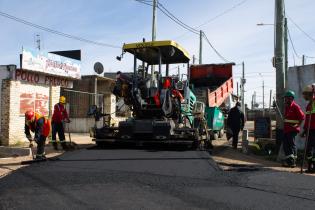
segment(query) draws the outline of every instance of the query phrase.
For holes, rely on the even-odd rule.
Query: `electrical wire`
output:
[[[315,39],[300,27],[290,16],[287,16],[288,18],[300,31],[312,41],[315,43]]]
[[[211,22],[212,22],[222,16],[230,12],[236,8],[240,6],[249,0],[244,0],[235,5],[230,8],[227,9],[217,15],[206,21],[200,25],[195,28],[199,28],[210,23]]]
[[[120,49],[122,47],[114,45],[90,40],[80,37],[72,35],[65,33],[39,25],[28,21],[17,17],[4,12],[1,12],[0,10],[0,16],[10,19],[28,26],[42,30],[53,34],[65,37],[71,39],[87,43],[104,47],[116,48]]]
[[[186,24],[180,20],[175,16],[168,10],[159,2],[158,3],[158,7],[164,14],[166,13],[172,17],[171,19],[174,21],[178,22],[181,26],[186,28],[188,30],[193,33],[199,34],[199,31],[192,27]]]
[[[154,6],[152,4],[152,1],[148,1],[138,0],[134,0],[136,1],[143,4],[150,6]]]
[[[189,31],[195,34],[198,34],[198,36],[200,32],[199,31],[192,27],[188,25],[183,22],[164,7],[162,3],[157,2],[157,7],[161,12],[172,20],[179,25]],[[225,62],[230,62],[225,58],[223,57],[213,45],[208,38],[204,32],[201,32],[202,33],[202,37],[204,37],[207,42],[216,54]],[[140,3],[148,5],[153,6],[153,5],[143,0],[134,0]],[[243,4],[245,2],[244,0]]]
[[[196,29],[206,25],[212,22],[222,16],[230,12],[236,8],[242,5],[243,4],[247,1],[249,0],[244,0],[239,3],[233,6],[232,7],[225,10],[217,15],[213,17],[196,27],[193,29]],[[177,39],[187,34],[187,33],[188,32],[184,33],[176,37],[175,39]]]
[[[296,56],[296,57],[301,58],[301,55],[300,57],[296,50],[293,42],[292,39],[289,28],[287,26],[288,36],[290,41],[293,51]]]
[[[157,8],[165,15],[177,24],[183,28],[195,34],[199,34],[199,31],[198,31],[184,23],[184,22],[180,20],[168,10],[164,7],[161,3],[157,2]],[[152,3],[148,3],[151,1],[136,0],[135,1],[149,6],[153,6],[153,4]]]
[[[205,33],[202,34],[206,41],[216,54],[217,56],[221,58],[224,62],[231,62],[228,60],[220,54],[217,50],[209,40]]]

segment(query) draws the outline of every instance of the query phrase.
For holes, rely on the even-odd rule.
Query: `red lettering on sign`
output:
[[[38,74],[35,74],[35,76],[34,80],[37,84],[39,82],[39,78],[40,79]]]
[[[21,71],[20,70],[16,70],[15,73],[15,78],[17,81],[18,77],[22,76],[21,75]]]
[[[21,80],[26,80],[27,78],[26,72],[22,72],[21,76]]]

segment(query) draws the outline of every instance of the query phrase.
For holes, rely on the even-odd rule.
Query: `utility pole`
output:
[[[252,110],[256,109],[255,108],[256,100],[256,93],[255,90],[252,96]]]
[[[265,100],[264,87],[264,81],[263,79],[262,86],[262,91],[263,97],[262,95],[263,99],[263,116],[265,116]]]
[[[193,56],[193,64],[195,64],[195,63],[196,58],[194,54]]]
[[[156,12],[157,4],[157,0],[153,0],[153,10],[152,25],[152,41],[155,41],[156,39]],[[155,81],[154,74],[155,69],[153,64],[151,67],[151,86],[154,86]]]
[[[270,89],[270,93],[269,102],[269,114],[270,114],[272,103],[271,105],[272,101],[272,89]]]
[[[239,83],[237,81],[237,97],[239,101]]]
[[[284,0],[275,0],[275,32],[276,30],[275,36],[276,34],[275,41],[275,55],[276,77],[276,100],[278,104],[281,113],[277,112],[276,113],[276,117],[277,125],[276,123],[277,131],[277,138],[279,141],[283,128],[283,123],[281,119],[281,115],[284,111],[284,106],[283,97],[285,89],[285,68],[286,64],[285,57],[284,36],[285,32],[284,15]]]
[[[243,60],[242,65],[242,71],[241,86],[241,102],[242,110],[245,116],[245,104],[244,100],[245,102],[244,98],[245,96],[244,92],[245,92],[244,86],[246,82],[245,75],[245,65]]]
[[[199,64],[202,64],[202,46],[203,32],[204,31],[200,30],[200,38],[199,53]]]
[[[41,43],[40,36],[38,33],[36,36],[36,42],[37,48],[40,52],[41,48],[41,44],[40,41]]]
[[[304,67],[305,63],[305,55],[302,55],[302,64]]]
[[[284,71],[285,79],[285,88],[287,88],[288,82],[288,72],[287,74],[288,70],[288,33],[287,22],[287,18],[284,18],[284,57],[285,61],[284,59],[285,67]]]
[[[157,0],[153,0],[153,12],[152,27],[152,41],[155,41],[156,39],[156,12],[157,4]]]

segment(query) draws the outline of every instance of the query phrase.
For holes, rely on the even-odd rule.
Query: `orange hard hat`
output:
[[[28,121],[30,121],[34,118],[35,114],[33,111],[27,111],[25,114],[25,119]]]
[[[170,78],[166,78],[163,84],[163,88],[166,89],[171,87],[171,79]]]

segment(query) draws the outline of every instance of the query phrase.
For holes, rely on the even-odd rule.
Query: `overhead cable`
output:
[[[61,36],[83,42],[87,43],[104,47],[117,48],[121,48],[120,46],[99,42],[91,40],[76,36],[61,32],[50,28],[33,23],[28,21],[6,13],[0,11],[0,16],[10,19],[28,26],[42,30],[47,32]]]
[[[306,36],[313,42],[315,43],[315,39],[300,27],[291,17],[287,16],[292,23]]]
[[[203,36],[209,45],[217,55],[219,57],[225,62],[231,62],[228,60],[219,53],[218,51],[209,40],[205,33],[203,33]]]

